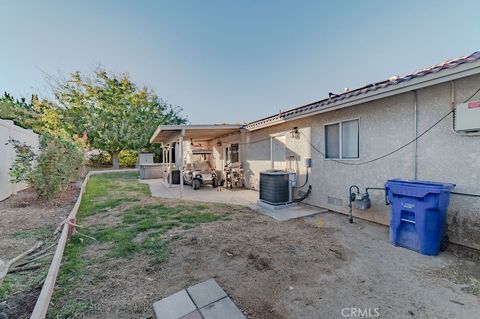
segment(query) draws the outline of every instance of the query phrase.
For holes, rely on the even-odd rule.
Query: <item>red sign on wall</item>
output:
[[[480,108],[480,101],[474,101],[476,102],[472,102],[468,103],[468,109],[479,108]]]

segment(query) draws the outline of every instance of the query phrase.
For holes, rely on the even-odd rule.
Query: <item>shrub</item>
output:
[[[110,154],[104,151],[96,151],[88,156],[88,165],[94,167],[112,167],[112,158]],[[138,152],[129,150],[122,150],[119,154],[119,163],[121,167],[135,167],[137,163],[138,157]]]
[[[88,160],[87,164],[90,166],[97,167],[101,167],[106,166],[110,167],[112,164],[112,160],[110,154],[104,151],[92,151],[92,153],[88,156]]]
[[[83,167],[84,159],[83,151],[79,147],[72,143],[49,135],[41,135],[40,142],[40,152],[37,154],[26,144],[15,141],[11,141],[14,146],[17,156],[10,170],[10,175],[13,182],[18,182],[25,181],[32,187],[40,198],[47,199],[53,198],[56,195],[71,181],[79,176]]]
[[[138,157],[138,152],[129,150],[122,150],[119,154],[119,158],[120,166],[123,167],[135,167],[137,163]]]

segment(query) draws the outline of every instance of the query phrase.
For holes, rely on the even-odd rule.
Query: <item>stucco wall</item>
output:
[[[12,121],[0,119],[0,201],[19,191],[28,187],[25,183],[14,184],[10,182],[9,170],[15,159],[15,152],[11,144],[8,143],[9,139],[14,139],[32,146],[34,149],[38,149],[39,144],[38,135],[31,130],[24,129],[15,125]]]
[[[301,119],[246,133],[243,159],[247,177],[247,185],[257,189],[259,172],[271,168],[269,135],[285,131],[287,136],[286,144],[289,153],[298,157],[302,169],[299,183],[303,181],[305,169],[302,161],[309,156],[313,159],[309,184],[313,186],[312,194],[305,202],[343,213],[348,213],[348,186],[355,184],[362,188],[369,187],[383,187],[386,180],[393,178],[413,178],[415,161],[413,144],[386,158],[372,163],[360,166],[350,166],[327,160],[310,146],[308,139],[317,149],[324,150],[324,125],[328,123],[358,118],[360,122],[360,158],[348,163],[360,163],[387,153],[414,139],[414,92],[407,92],[402,94],[343,109]],[[480,184],[478,180],[480,173],[480,136],[474,137],[459,136],[452,131],[452,117],[450,116],[418,141],[417,152],[417,177],[421,179],[456,183],[458,191],[474,193],[480,193]],[[452,195],[449,211],[448,230],[451,241],[480,249],[480,198]],[[444,83],[417,91],[417,112],[418,132],[421,133],[449,111],[451,94],[450,83]],[[389,221],[389,208],[384,205],[384,194],[380,191],[371,191],[372,208],[364,211],[354,211],[355,216],[388,225]],[[480,87],[480,74],[455,81],[456,102],[462,102]],[[298,139],[291,138],[287,132],[297,126],[302,133]],[[480,99],[480,95],[474,99]]]

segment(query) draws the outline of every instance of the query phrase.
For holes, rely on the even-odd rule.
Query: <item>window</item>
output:
[[[333,124],[325,125],[325,159],[355,159],[359,158],[359,119],[346,121]]]
[[[230,163],[239,162],[239,145],[237,144],[231,144],[230,146],[225,148],[225,155],[226,163],[228,164]]]
[[[237,144],[232,144],[230,147],[230,161],[233,162],[239,162],[239,145]]]

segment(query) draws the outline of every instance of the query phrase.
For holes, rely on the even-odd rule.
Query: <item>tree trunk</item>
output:
[[[112,164],[112,168],[115,169],[119,169],[119,151],[113,151],[112,153],[111,151]]]

